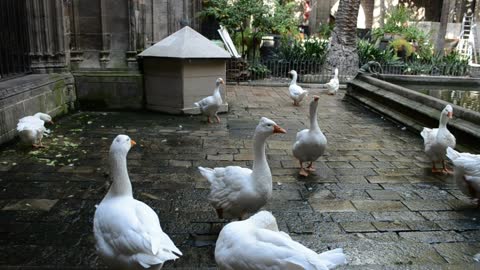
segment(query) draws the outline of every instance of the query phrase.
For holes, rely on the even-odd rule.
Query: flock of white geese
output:
[[[198,167],[199,171],[210,183],[211,189],[208,199],[220,218],[239,218],[223,227],[216,242],[215,259],[220,269],[330,269],[348,262],[341,248],[330,250],[319,254],[292,239],[288,234],[279,230],[274,216],[269,211],[258,211],[268,202],[272,195],[272,177],[265,151],[266,141],[268,137],[276,133],[287,133],[284,129],[268,118],[262,117],[254,132],[253,143],[254,160],[252,169],[235,166],[212,168]],[[137,143],[126,135],[118,135],[111,144],[108,159],[112,183],[107,194],[96,208],[93,227],[97,252],[107,265],[116,269],[161,269],[165,261],[178,259],[183,254],[162,230],[158,216],[154,210],[144,203],[133,198],[132,187],[127,169],[127,153]],[[447,130],[447,122],[453,115],[453,107],[448,104],[441,113],[439,127],[434,129],[425,128],[421,133],[425,144],[425,152],[432,161],[432,172],[450,173],[445,164],[445,156],[452,160],[455,167],[454,176],[461,190],[466,194],[474,198],[480,198],[480,155],[455,152],[455,137]],[[300,175],[307,176],[314,170],[313,163],[325,152],[327,140],[319,127],[317,119],[318,96],[314,96],[309,105],[310,121],[310,128],[298,132],[292,148],[293,155],[300,161]],[[44,126],[45,121],[53,123],[49,115],[42,113],[20,119],[17,127],[21,140],[36,147],[43,147],[42,137],[49,132]],[[217,112],[221,104],[220,85],[225,82],[220,77],[216,82],[214,94],[195,103],[210,123],[213,116],[220,122]],[[295,106],[300,106],[300,103],[309,93],[296,84],[297,74],[293,69],[290,73],[293,77],[289,87],[289,92]],[[335,76],[327,85],[329,95],[338,92],[338,70],[335,70]],[[443,169],[436,169],[435,162],[442,162]],[[256,213],[246,219],[247,214]]]

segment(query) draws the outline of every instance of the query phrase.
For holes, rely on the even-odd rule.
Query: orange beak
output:
[[[133,140],[131,140],[131,145],[132,147],[137,144],[136,143],[134,140]]]
[[[52,120],[48,122],[51,124],[55,124],[54,123]]]
[[[315,96],[317,95],[313,96],[314,100],[314,101],[318,101],[319,100],[319,96]]]
[[[450,118],[450,120],[453,116],[453,112],[448,112],[448,118]]]
[[[221,84],[225,84],[223,79],[221,80],[220,81]]]
[[[274,125],[274,128],[273,133],[286,133],[286,130],[285,130],[279,126],[278,125]]]

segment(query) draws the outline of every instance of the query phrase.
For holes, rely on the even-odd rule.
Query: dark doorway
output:
[[[30,65],[28,33],[26,1],[18,0],[0,0],[0,80],[2,80],[27,73],[31,72]]]

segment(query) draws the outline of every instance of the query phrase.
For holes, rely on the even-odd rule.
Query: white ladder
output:
[[[460,54],[464,56],[469,58],[469,62],[477,63],[477,56],[475,48],[475,42],[474,33],[476,26],[473,19],[473,16],[467,16],[466,13],[463,17],[459,42],[456,47],[456,51]]]

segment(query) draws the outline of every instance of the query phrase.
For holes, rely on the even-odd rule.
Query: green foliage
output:
[[[392,8],[387,12],[386,16],[386,20],[383,28],[377,28],[373,30],[372,34],[375,39],[379,39],[383,38],[386,33],[394,34],[402,37],[408,41],[418,43],[416,44],[422,45],[428,41],[428,34],[423,31],[414,25],[408,25],[408,21],[414,21],[413,12],[409,9],[402,5],[399,5]]]
[[[420,29],[415,26],[408,26],[403,29],[402,33],[404,37],[407,41],[414,42],[420,45],[421,45],[425,44],[429,42],[429,38],[427,33]]]
[[[333,30],[334,26],[333,24],[322,24],[319,26],[318,33],[319,37],[322,39],[329,39]]]
[[[259,79],[267,77],[271,72],[268,68],[268,67],[260,63],[254,63],[248,67],[248,69],[251,73],[251,77]]]
[[[391,63],[395,62],[399,59],[391,48],[385,50],[381,50],[374,45],[370,42],[366,40],[359,40],[357,44],[357,50],[359,57],[359,61],[360,65],[364,64],[370,61],[376,61],[382,64],[387,63]]]
[[[414,49],[412,45],[407,41],[405,39],[399,38],[400,39],[396,39],[390,42],[390,46],[394,49],[397,54],[398,54],[399,51],[404,51],[406,57],[410,57],[414,51]]]
[[[294,35],[298,32],[297,21],[294,15],[296,4],[295,2],[291,2],[282,4],[278,1],[273,1],[273,7],[270,12],[264,14],[255,20],[255,23],[251,25],[258,30],[257,31],[263,34],[273,34],[288,35],[286,34]]]
[[[294,35],[298,32],[297,27],[297,22],[294,15],[296,5],[294,2],[284,3],[285,1],[272,0],[268,5],[264,1],[252,0],[203,0],[204,8],[200,13],[200,17],[213,17],[222,25],[228,29],[232,35],[236,45],[241,49],[243,54],[246,50],[255,53],[259,44],[259,40],[262,35],[269,33],[286,35],[289,34]],[[238,36],[235,32],[239,32]]]
[[[401,31],[402,29],[408,22],[409,21],[413,19],[413,12],[408,8],[402,5],[397,5],[389,10],[386,14],[385,19],[386,17],[386,21],[384,27],[385,29],[390,31],[394,33]]]
[[[254,21],[259,18],[263,14],[267,13],[268,11],[262,1],[252,0],[238,0],[233,3],[228,0],[206,0],[204,3],[204,9],[198,14],[203,17],[211,16],[218,20],[218,22],[226,27],[230,30],[237,30],[244,31],[248,26],[248,20],[253,17]]]
[[[304,60],[310,60],[318,62],[323,63],[325,59],[328,45],[328,41],[317,38],[308,38],[310,39],[298,40],[295,39],[291,40],[283,40],[280,49],[279,58],[289,61]]]
[[[420,74],[432,74],[436,75],[457,76],[466,76],[468,69],[468,58],[462,56],[454,51],[449,54],[444,56],[437,54],[432,54],[425,58],[418,58],[412,61],[405,63],[404,73],[413,75]]]

